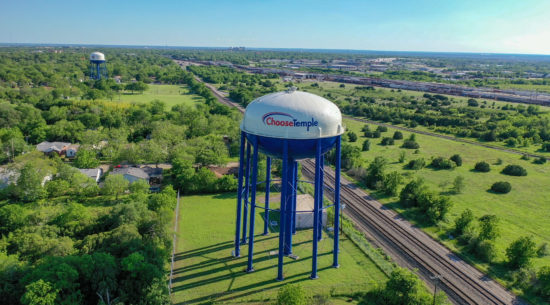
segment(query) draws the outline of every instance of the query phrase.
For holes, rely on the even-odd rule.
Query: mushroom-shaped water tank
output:
[[[296,159],[308,158],[314,156],[318,139],[321,139],[323,153],[333,147],[337,137],[343,133],[342,118],[340,110],[335,104],[324,98],[316,95],[291,88],[289,90],[270,94],[257,98],[247,106],[241,128],[250,140],[256,136],[261,151],[269,156],[281,157],[284,140],[288,141],[288,149],[289,157]]]
[[[97,52],[92,52],[90,56],[90,61],[95,62],[104,62],[105,60],[105,55],[103,53]]]

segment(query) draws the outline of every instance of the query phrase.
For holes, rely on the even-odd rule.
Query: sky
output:
[[[396,0],[284,1],[258,0],[254,1],[168,0],[63,1],[59,0],[1,0],[0,5],[0,43],[98,44],[215,47],[298,48],[406,51],[465,52],[499,53],[550,54],[550,0]]]

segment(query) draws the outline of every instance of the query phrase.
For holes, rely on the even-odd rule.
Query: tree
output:
[[[511,243],[506,250],[506,256],[508,260],[509,265],[513,268],[519,268],[526,267],[529,265],[532,258],[536,257],[536,244],[530,236],[525,236],[519,238]]]
[[[369,151],[370,149],[370,141],[371,140],[368,139],[364,140],[364,141],[362,145],[362,151]]]
[[[541,296],[546,298],[550,297],[550,266],[544,266],[538,271],[537,276],[538,280],[536,288],[537,293]]]
[[[349,142],[356,142],[357,140],[357,135],[353,132],[351,131],[347,134]]]
[[[144,179],[140,179],[130,184],[129,188],[132,193],[149,193],[150,187],[149,183],[145,180]]]
[[[147,90],[148,89],[148,85],[140,81],[136,82],[135,82],[127,84],[126,83],[125,90],[130,90],[133,94],[135,90],[136,91],[138,91],[140,93]]]
[[[483,216],[479,219],[480,228],[479,237],[479,238],[482,242],[484,240],[488,240],[493,241],[494,240],[500,235],[498,225],[499,220],[497,216],[488,214]]]
[[[409,163],[404,167],[408,168],[406,169],[419,170],[425,167],[426,165],[424,158],[420,158],[418,159],[414,159],[409,161]]]
[[[402,132],[398,131],[395,131],[393,137],[393,139],[398,140],[403,139],[403,135]]]
[[[381,187],[380,183],[383,183],[384,177],[384,171],[387,164],[387,160],[383,157],[377,156],[369,165],[367,169],[367,173],[364,179],[365,184],[372,189],[378,189]]]
[[[95,168],[99,166],[99,159],[98,161],[96,152],[82,148],[78,150],[78,151],[74,162],[75,166],[82,169],[83,168]]]
[[[455,219],[455,227],[454,232],[459,236],[466,232],[468,228],[472,226],[474,218],[474,216],[472,210],[468,209],[466,209],[461,213],[459,217]]]
[[[383,190],[385,194],[392,196],[396,196],[399,185],[403,182],[403,180],[402,176],[399,172],[395,171],[388,174],[384,175],[383,182],[382,190]]]
[[[384,146],[390,145],[394,145],[394,139],[389,137],[384,137],[381,141],[381,143],[380,144]]]
[[[20,171],[20,175],[17,181],[16,190],[16,194],[18,198],[24,201],[28,202],[37,200],[46,196],[46,192],[42,186],[42,182],[44,177],[41,170],[34,165],[30,162],[27,162]]]
[[[311,300],[311,296],[301,285],[295,284],[288,284],[278,289],[277,298],[277,305],[306,305],[310,304]]]
[[[416,141],[412,140],[408,139],[410,140],[405,140],[402,145],[403,148],[410,149],[418,149],[420,147],[418,143]]]
[[[376,301],[377,304],[385,304],[390,305],[407,304],[414,305],[412,304],[426,305],[431,304],[432,299],[430,294],[425,290],[421,281],[414,273],[404,268],[397,267],[392,271],[384,289],[380,294],[381,299]]]
[[[490,170],[490,166],[487,162],[483,161],[476,163],[474,169],[479,172],[489,172]]]
[[[456,166],[459,167],[462,165],[462,159],[460,155],[458,154],[453,154],[455,155],[451,156],[450,161],[451,159],[454,163],[455,161]]]
[[[472,107],[476,107],[480,105],[479,104],[477,100],[473,99],[469,99],[468,102],[468,106]]]
[[[456,194],[461,194],[464,189],[465,186],[464,179],[465,181],[464,177],[459,175],[454,179],[452,187],[452,191]]]
[[[491,191],[498,193],[503,193],[501,194],[509,193],[511,190],[511,184],[508,182],[501,181],[499,182],[495,182],[491,187]]]
[[[522,167],[518,165],[507,165],[502,171],[501,173],[512,176],[527,176],[527,171]]]
[[[401,190],[400,195],[400,202],[406,206],[411,207],[415,207],[419,205],[418,200],[421,194],[427,190],[427,188],[424,184],[424,180],[420,178],[411,181]]]
[[[129,184],[128,180],[125,179],[123,175],[117,174],[115,175],[109,175],[106,177],[104,185],[103,190],[104,193],[110,195],[116,195],[116,200],[118,200],[120,194],[121,194],[126,190],[128,189]]]
[[[54,305],[59,291],[59,289],[55,289],[50,283],[40,279],[39,280],[30,284],[26,286],[26,290],[25,294],[21,297],[21,302],[26,305]]]

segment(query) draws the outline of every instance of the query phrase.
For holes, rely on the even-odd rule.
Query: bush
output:
[[[475,249],[475,253],[477,257],[484,261],[489,263],[493,261],[496,257],[497,255],[496,248],[494,242],[487,240],[482,240],[476,245]]]
[[[480,218],[479,219],[479,225],[480,229],[479,236],[479,240],[483,241],[484,240],[494,240],[500,235],[498,225],[499,220],[497,216],[495,215],[486,214]]]
[[[403,143],[402,147],[408,149],[418,149],[420,147],[418,143],[416,141],[412,140],[405,140]]]
[[[397,190],[403,179],[400,173],[396,171],[395,171],[388,174],[384,175],[383,181],[383,185],[382,189],[385,194],[387,195],[394,196],[397,194]]]
[[[544,164],[548,161],[547,160],[545,157],[541,157],[537,158],[537,159],[533,161],[533,163],[538,164]]]
[[[451,156],[450,160],[454,162],[456,165],[456,166],[460,167],[462,164],[462,159],[460,155],[458,154],[454,154],[456,155]]]
[[[385,126],[378,126],[376,130],[377,131],[382,132],[380,133],[384,132],[387,132],[388,130],[389,129]]]
[[[501,173],[512,176],[525,176],[527,175],[527,171],[522,167],[518,165],[507,165],[502,171]]]
[[[364,141],[362,145],[362,151],[369,151],[370,149],[370,139],[369,141],[368,139]]]
[[[410,207],[414,207],[418,206],[418,198],[421,193],[426,190],[426,187],[423,180],[419,178],[410,182],[404,187],[400,193],[400,202],[404,205]]]
[[[385,145],[383,146],[390,145],[394,145],[394,139],[389,137],[384,137],[381,141],[381,145]]]
[[[442,157],[437,157],[433,159],[430,165],[431,166],[434,168],[439,169],[453,169],[456,165],[451,160],[445,159]]]
[[[387,160],[381,156],[377,156],[369,165],[367,169],[367,173],[364,179],[365,184],[372,189],[379,189],[379,182],[383,182],[384,176],[384,171],[387,164]]]
[[[349,142],[356,142],[357,140],[357,135],[353,132],[351,131],[347,134]]]
[[[489,172],[490,170],[490,166],[487,162],[483,161],[476,163],[474,169],[479,172]]]
[[[419,158],[419,159],[410,160],[408,164],[406,166],[407,169],[418,170],[423,168],[426,164],[425,160],[423,158]]]
[[[302,286],[295,284],[287,284],[279,289],[277,295],[277,305],[306,305],[310,304],[312,298],[310,294]]]
[[[473,107],[477,107],[479,104],[477,100],[473,99],[469,99],[468,102],[468,106]]]
[[[405,161],[406,157],[406,153],[405,151],[401,151],[399,155],[399,160],[398,158],[399,163],[403,163]]]
[[[543,143],[541,147],[541,150],[546,152],[550,152],[550,142],[545,142],[547,143]]]
[[[520,237],[520,238],[512,242],[506,250],[506,256],[508,260],[509,265],[513,268],[520,268],[525,267],[529,265],[532,258],[536,257],[536,245],[531,237]]]
[[[494,192],[505,194],[510,192],[511,190],[511,186],[509,182],[505,182],[501,181],[500,182],[496,182],[491,186],[491,190]]]
[[[460,176],[458,176],[454,179],[453,183],[452,188],[451,190],[456,194],[462,193],[462,190],[463,192],[465,186],[464,181],[465,180],[464,177]]]
[[[395,131],[393,135],[393,139],[398,140],[403,139],[403,135],[402,132],[398,131]]]
[[[471,226],[473,222],[474,218],[473,211],[469,209],[465,209],[457,219],[455,219],[455,227],[454,232],[457,236],[461,236],[462,235],[466,232],[467,228]]]
[[[537,250],[537,257],[541,258],[549,255],[550,253],[549,249],[548,248],[548,244],[546,243],[542,243]]]
[[[546,266],[541,268],[537,274],[537,278],[538,278],[537,282],[536,289],[537,294],[543,297],[549,298],[550,296],[550,266]]]

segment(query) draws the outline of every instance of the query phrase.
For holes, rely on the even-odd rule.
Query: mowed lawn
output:
[[[500,219],[501,236],[497,240],[497,248],[501,261],[505,258],[505,250],[512,241],[522,236],[533,236],[537,244],[550,243],[550,164],[539,165],[531,163],[534,160],[521,160],[519,155],[434,137],[416,134],[416,139],[420,146],[419,153],[415,155],[414,150],[399,148],[404,140],[396,140],[393,146],[379,146],[381,139],[371,139],[370,151],[361,153],[363,158],[370,162],[377,156],[383,156],[389,161],[387,171],[400,171],[404,176],[405,183],[416,177],[422,177],[431,189],[450,196],[454,205],[449,214],[449,223],[442,223],[442,230],[437,227],[427,227],[427,231],[443,240],[446,245],[452,248],[457,248],[456,241],[450,239],[445,229],[452,228],[455,218],[468,207],[472,210],[477,218],[487,214],[496,214]],[[452,170],[436,170],[429,167],[416,171],[404,169],[404,165],[413,159],[424,158],[427,165],[431,162],[430,158],[440,156],[448,158],[454,154],[462,155],[463,165]],[[354,131],[359,137],[353,145],[360,147],[365,139],[361,130],[365,123],[345,119],[345,123],[348,130]],[[513,177],[499,173],[508,164],[519,164],[527,170],[528,175],[523,177]],[[496,194],[488,191],[493,183],[498,181],[509,181],[513,187],[509,194]],[[465,178],[465,188],[461,194],[453,194],[449,192],[453,181],[459,175]],[[388,197],[375,193],[380,200],[406,215],[406,211],[400,208],[395,197]],[[474,164],[480,161],[486,161],[491,165],[491,171],[487,173],[473,172]],[[550,265],[550,257],[534,258],[534,267],[538,268],[544,265]],[[406,160],[403,164],[398,162],[400,151],[406,151]],[[382,137],[392,137],[395,129],[389,128],[388,132],[382,133]],[[411,133],[403,132],[405,140]],[[503,160],[501,165],[496,164],[498,159]],[[375,125],[370,125],[371,130],[377,129]],[[487,268],[482,263],[481,268]]]
[[[297,261],[285,257],[284,275],[286,279],[282,282],[277,282],[277,256],[268,252],[278,250],[278,233],[271,233],[267,236],[262,236],[263,222],[259,210],[256,219],[256,241],[254,249],[254,264],[255,272],[249,274],[245,272],[247,260],[248,246],[241,246],[241,258],[235,258],[231,255],[234,245],[236,194],[222,194],[217,195],[185,196],[181,200],[176,261],[174,273],[172,300],[174,304],[198,304],[211,301],[222,303],[243,303],[260,304],[273,301],[280,286],[290,283],[299,283],[314,294],[347,293],[354,291],[365,291],[385,282],[387,278],[370,259],[365,256],[354,244],[345,237],[341,238],[340,269],[332,268],[332,254],[333,240],[325,234],[323,240],[319,243],[318,280],[310,280],[311,268],[312,230],[298,231],[293,240],[293,252],[300,257]]]
[[[148,89],[142,93],[136,93],[126,92],[113,96],[113,102],[132,103],[148,103],[154,100],[159,100],[165,103],[168,108],[170,108],[175,105],[185,104],[191,106],[204,101],[203,98],[190,92],[188,87],[184,85],[161,85],[149,84]]]

